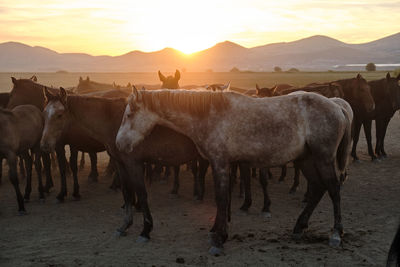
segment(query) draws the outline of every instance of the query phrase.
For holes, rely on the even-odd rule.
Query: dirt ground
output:
[[[59,173],[53,170],[56,186],[43,204],[38,201],[36,177],[30,203],[25,204],[29,215],[17,217],[17,205],[14,191],[7,178],[3,176],[3,183],[0,187],[0,266],[170,266],[179,265],[208,266],[212,265],[241,266],[380,266],[384,265],[388,249],[399,220],[400,186],[400,116],[396,114],[389,127],[386,149],[390,157],[376,164],[369,160],[363,135],[360,140],[359,153],[362,163],[351,163],[349,170],[349,178],[342,189],[342,211],[345,234],[342,247],[335,249],[328,246],[328,236],[333,225],[333,213],[329,196],[325,196],[311,218],[308,232],[301,242],[293,242],[290,235],[296,220],[302,209],[301,201],[305,188],[304,178],[296,195],[287,194],[292,182],[293,168],[288,169],[289,176],[284,183],[277,183],[279,169],[273,169],[274,178],[270,182],[269,190],[272,202],[272,218],[266,219],[260,215],[262,204],[262,193],[257,180],[252,180],[253,205],[248,214],[238,212],[242,199],[238,199],[238,187],[234,191],[232,221],[229,226],[229,238],[225,246],[225,256],[213,257],[208,254],[208,231],[212,225],[216,210],[213,195],[213,187],[210,171],[207,176],[206,198],[201,204],[192,199],[192,175],[182,166],[180,198],[172,198],[169,194],[172,183],[171,177],[166,185],[156,181],[149,188],[149,201],[155,225],[149,243],[141,244],[135,242],[142,228],[142,215],[135,212],[134,223],[127,236],[118,238],[113,235],[123,220],[122,194],[108,189],[112,177],[101,177],[98,184],[88,183],[89,164],[79,173],[82,201],[73,201],[70,195],[62,205],[55,202],[56,193],[59,189]],[[102,152],[99,162],[99,171],[105,171],[108,157]],[[69,177],[69,189],[71,189],[71,177]]]

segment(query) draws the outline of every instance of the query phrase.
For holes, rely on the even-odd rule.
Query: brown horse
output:
[[[388,125],[395,112],[400,108],[400,88],[399,84],[400,78],[400,74],[396,77],[391,77],[389,72],[385,78],[368,82],[368,83],[371,88],[371,93],[376,104],[374,112],[368,114],[362,117],[355,126],[355,135],[359,136],[361,125],[364,125],[364,130],[366,133],[366,139],[368,148],[368,152],[372,160],[379,158],[385,158],[387,155],[384,149],[384,139]],[[371,130],[372,120],[375,120],[376,128],[376,141],[375,154],[372,147],[371,136]],[[358,138],[356,139],[353,145],[353,150],[355,154]]]
[[[307,227],[310,216],[327,190],[332,201],[334,213],[334,231],[329,243],[335,247],[340,244],[343,231],[341,219],[339,172],[343,172],[347,161],[345,152],[349,147],[343,147],[351,137],[351,129],[348,116],[334,103],[325,97],[312,93],[308,93],[270,98],[254,98],[231,92],[223,92],[172,90],[140,91],[132,90],[116,140],[118,149],[128,152],[132,151],[149,135],[156,124],[164,125],[184,134],[192,139],[202,156],[209,160],[213,171],[217,208],[217,213],[214,225],[211,231],[211,254],[222,254],[223,245],[227,239],[227,222],[230,216],[230,192],[229,171],[230,163],[238,161],[250,162],[253,166],[264,167],[281,166],[291,161],[299,161],[309,184],[311,196],[303,212],[298,219],[293,234],[298,239]]]
[[[83,93],[87,93],[99,91],[115,89],[122,90],[131,88],[130,83],[125,87],[124,86],[116,85],[115,82],[112,84],[98,83],[100,82],[93,81],[87,76],[85,80],[81,77],[79,78],[79,82],[76,88],[76,92],[81,94]]]
[[[104,151],[104,146],[93,139],[82,129],[73,125],[65,125],[69,127],[69,131],[65,134],[56,148],[57,157],[61,178],[61,190],[57,197],[60,202],[62,202],[67,192],[66,185],[66,171],[65,144],[69,144],[71,152],[70,165],[74,179],[74,198],[79,200],[79,187],[77,179],[77,158],[78,150],[88,152],[92,162],[91,167],[91,171],[89,175],[89,179],[96,180],[98,175],[97,168],[97,159],[96,152]],[[10,94],[10,99],[8,104],[8,108],[12,108],[19,105],[27,104],[31,104],[37,107],[41,110],[44,110],[45,104],[45,97],[42,89],[45,88],[51,92],[58,93],[59,89],[50,88],[37,83],[30,79],[16,79],[12,76],[13,88]],[[46,175],[47,176],[45,190],[48,191],[52,184],[50,169],[50,159],[47,154],[44,160]]]
[[[127,153],[121,152],[116,149],[115,140],[122,118],[126,105],[126,101],[124,98],[112,99],[82,96],[68,96],[62,88],[59,94],[53,94],[48,91],[45,93],[48,99],[48,103],[45,112],[48,117],[45,124],[45,133],[42,137],[41,144],[44,149],[54,149],[54,139],[57,139],[58,134],[63,128],[61,125],[71,121],[85,129],[98,141],[102,143],[107,147],[107,151],[116,162],[121,181],[125,204],[126,216],[123,225],[117,230],[121,234],[125,233],[128,228],[132,223],[132,209],[131,204],[133,201],[135,191],[141,207],[143,211],[144,221],[144,227],[139,240],[144,241],[148,240],[150,232],[152,228],[152,220],[147,201],[147,195],[144,183],[143,174],[143,162],[157,163],[169,165],[180,165],[199,158],[199,155],[193,142],[185,136],[165,127],[157,126],[141,145],[137,146],[131,153]],[[200,178],[204,179],[205,172]]]
[[[179,70],[176,70],[175,75],[173,76],[169,76],[165,77],[160,71],[158,71],[158,75],[160,80],[162,83],[162,84],[161,88],[172,89],[179,89],[179,81],[181,76]]]
[[[0,140],[0,158],[6,158],[9,166],[9,177],[11,182],[14,187],[16,193],[18,204],[18,210],[20,215],[27,214],[24,205],[24,200],[20,191],[17,172],[17,157],[20,156],[24,158],[27,166],[27,183],[25,191],[25,199],[29,201],[31,190],[32,160],[29,151],[30,149],[35,156],[35,166],[39,181],[39,189],[40,199],[44,199],[44,193],[42,181],[41,164],[40,160],[41,156],[39,145],[44,123],[41,111],[36,107],[32,105],[22,105],[12,109],[11,111],[4,109],[0,109],[0,131],[2,138]]]

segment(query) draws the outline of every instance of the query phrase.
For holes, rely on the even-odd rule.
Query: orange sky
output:
[[[273,42],[290,41],[318,34],[327,35],[345,42],[358,43],[374,40],[400,31],[400,2],[388,0],[345,1],[309,0],[305,1],[291,0],[280,1],[256,0],[241,1],[231,0],[203,0],[199,1],[155,0],[138,1],[134,0],[98,0],[94,1],[58,0],[25,1],[17,0],[0,0],[0,42],[17,41],[32,45],[40,45],[61,52],[81,52],[97,55],[103,54],[118,55],[134,50],[151,51],[172,47],[188,53],[204,49],[224,40],[229,40],[247,47],[251,47]]]

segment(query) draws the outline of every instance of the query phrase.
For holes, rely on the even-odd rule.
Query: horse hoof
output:
[[[223,248],[220,248],[213,246],[209,249],[209,254],[213,256],[220,256],[224,255],[224,253]]]
[[[293,233],[292,235],[292,239],[297,241],[302,239],[303,233]]]
[[[21,216],[27,215],[27,212],[24,210],[20,211],[18,211],[18,215]]]
[[[339,234],[338,233],[334,233],[334,235],[333,233],[329,240],[329,246],[334,247],[339,247],[341,243],[341,238]]]
[[[141,244],[149,242],[149,238],[143,236],[139,236],[136,240],[136,243],[140,243]]]
[[[268,219],[272,217],[271,213],[269,212],[262,212],[261,215],[263,218]]]
[[[123,237],[127,235],[127,233],[128,232],[124,231],[118,229],[115,233],[114,235],[116,238],[121,237]]]

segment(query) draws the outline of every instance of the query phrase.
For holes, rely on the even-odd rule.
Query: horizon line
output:
[[[197,51],[190,53],[186,53],[175,48],[171,47],[166,47],[162,49],[158,50],[151,51],[133,50],[128,51],[128,52],[113,56],[104,54],[99,55],[95,55],[83,52],[59,52],[51,48],[42,46],[33,46],[26,43],[21,42],[17,41],[7,41],[0,43],[0,45],[8,43],[16,43],[25,45],[34,48],[41,48],[48,49],[59,54],[83,54],[95,57],[100,57],[104,56],[111,57],[116,57],[125,55],[130,53],[137,52],[148,54],[153,53],[160,52],[164,50],[171,49],[181,53],[186,56],[190,56],[198,53],[212,48],[220,44],[228,42],[247,49],[251,49],[268,45],[290,43],[314,37],[323,37],[335,40],[341,42],[345,44],[355,45],[359,45],[366,44],[372,42],[392,36],[400,33],[400,31],[392,34],[381,37],[376,39],[373,39],[367,42],[357,43],[347,43],[333,37],[327,36],[329,35],[318,34],[305,37],[291,41],[285,41],[269,43],[259,45],[251,47],[247,47],[229,40],[218,42],[211,46],[207,48]]]

